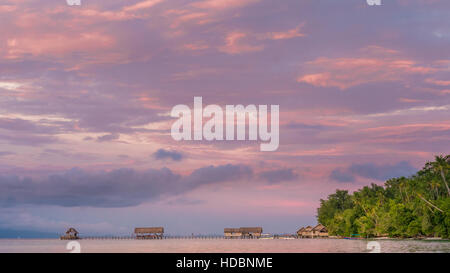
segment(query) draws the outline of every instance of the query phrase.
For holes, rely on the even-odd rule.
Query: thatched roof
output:
[[[224,233],[241,233],[245,234],[254,233],[261,233],[263,232],[263,228],[261,227],[243,227],[239,228],[224,228]]]
[[[224,233],[239,233],[241,232],[239,228],[224,228]]]
[[[313,231],[323,232],[327,232],[327,228],[323,225],[321,224],[316,225],[313,229]]]
[[[78,231],[75,229],[71,227],[72,228],[69,228],[66,232],[66,234],[78,234]]]
[[[263,231],[262,227],[241,227],[240,230],[243,233],[262,233]]]
[[[134,233],[138,234],[149,233],[164,233],[164,228],[162,227],[145,227],[143,228],[135,228],[135,229]]]
[[[307,228],[303,228],[305,229],[302,231],[307,232],[314,230],[313,229],[313,227],[309,226],[305,227]]]
[[[297,233],[303,232],[305,229],[305,227],[301,227],[298,231],[297,229]]]

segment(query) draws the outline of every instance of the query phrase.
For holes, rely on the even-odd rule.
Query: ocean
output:
[[[450,253],[450,241],[438,240],[378,240],[374,241],[366,240],[322,239],[295,239],[291,240],[275,239],[271,240],[245,239],[232,240],[228,239],[165,239],[161,240],[79,240],[69,245],[69,249],[73,249],[73,245],[78,246],[81,253],[222,253],[305,253],[318,253],[322,252],[329,253],[356,253],[376,251],[392,253],[433,252],[441,252]],[[0,253],[69,253],[68,244],[72,241],[62,241],[58,239],[0,239]]]

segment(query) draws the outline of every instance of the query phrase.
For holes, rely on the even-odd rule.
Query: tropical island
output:
[[[420,238],[427,237],[433,237],[450,238],[450,190],[448,184],[450,177],[450,155],[445,156],[436,156],[435,161],[426,163],[423,169],[410,177],[404,177],[394,178],[386,181],[383,186],[372,184],[350,194],[347,190],[336,190],[336,193],[329,195],[327,200],[321,199],[317,214],[318,222],[326,226],[330,235],[339,236],[350,236],[357,234],[362,237]]]

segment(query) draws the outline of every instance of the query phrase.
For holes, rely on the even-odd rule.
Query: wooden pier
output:
[[[220,235],[197,235],[193,236],[187,235],[165,235],[157,239],[153,238],[155,240],[188,240],[192,239],[197,240],[216,240],[229,239],[228,237]],[[129,236],[86,236],[80,237],[76,240],[143,240],[137,238],[133,235]],[[260,239],[256,237],[240,237],[235,239],[249,240]],[[151,240],[153,239],[149,239],[147,240]]]
[[[320,224],[314,227],[308,226],[309,227],[299,229],[296,234],[280,234],[282,235],[274,234],[263,234],[263,227],[257,227],[225,228],[223,235],[164,235],[164,227],[145,227],[135,228],[133,234],[125,236],[80,236],[77,230],[73,228],[69,228],[64,235],[59,238],[62,240],[138,240],[160,240],[164,239],[179,240],[186,240],[190,239],[203,240],[237,239],[245,240],[260,239],[290,239],[313,238],[328,238],[328,232],[324,226]]]

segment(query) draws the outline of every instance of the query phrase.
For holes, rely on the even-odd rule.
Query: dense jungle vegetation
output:
[[[350,194],[347,190],[338,190],[333,194],[329,195],[327,200],[322,200],[317,216],[319,222],[326,226],[330,235],[349,236],[356,234],[366,237],[382,236],[397,237],[435,237],[450,238],[450,190],[448,184],[450,180],[450,155],[446,156],[436,156],[434,162],[427,162],[424,168],[411,177],[393,178],[385,182],[384,186],[372,184]]]

